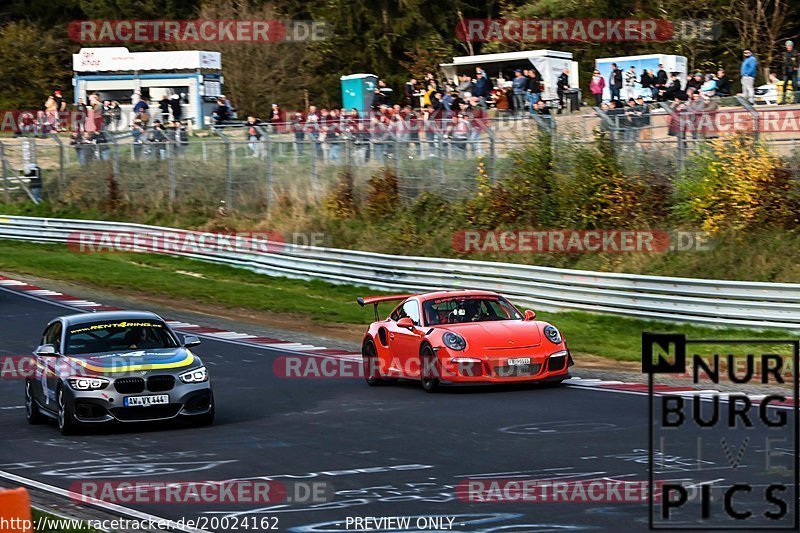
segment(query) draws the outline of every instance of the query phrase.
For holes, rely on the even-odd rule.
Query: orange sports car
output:
[[[369,327],[362,342],[363,371],[367,384],[374,386],[397,378],[418,379],[427,392],[435,392],[441,384],[469,383],[560,382],[571,377],[568,370],[573,362],[565,341],[557,328],[548,323],[535,320],[535,313],[529,309],[523,313],[501,295],[487,291],[464,290],[436,292],[418,295],[370,296],[356,299],[361,306],[374,304],[375,320]],[[385,320],[378,316],[378,304],[386,301],[401,301]]]

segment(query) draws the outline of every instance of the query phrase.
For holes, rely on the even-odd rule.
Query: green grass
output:
[[[185,299],[226,308],[289,313],[297,316],[299,325],[304,320],[365,325],[372,320],[372,309],[358,307],[355,297],[378,292],[368,288],[266,276],[239,269],[191,260],[157,255],[133,254],[75,254],[62,245],[49,245],[0,240],[0,270],[74,282],[108,290],[162,297],[166,306],[172,299]],[[789,337],[787,332],[713,328],[682,324],[661,323],[614,316],[575,312],[539,312],[539,318],[552,322],[562,330],[573,351],[593,354],[617,360],[640,361],[641,331],[668,331],[685,333],[691,338],[760,338]]]

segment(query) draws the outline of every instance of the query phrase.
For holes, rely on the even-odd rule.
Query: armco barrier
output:
[[[274,252],[240,251],[176,252],[171,254],[244,268],[263,274],[368,286],[373,289],[393,291],[422,291],[442,289],[478,288],[502,292],[521,304],[538,307],[592,311],[659,320],[696,322],[709,324],[796,329],[800,328],[800,284],[749,282],[647,276],[562,269],[506,263],[391,255],[339,249],[297,246],[281,246]],[[39,242],[66,243],[69,235],[79,232],[113,232],[170,234],[179,237],[198,232],[121,222],[27,217],[0,215],[0,238]]]
[[[33,533],[31,517],[30,501],[28,493],[25,488],[18,488],[16,489],[0,490],[0,531],[12,533]]]

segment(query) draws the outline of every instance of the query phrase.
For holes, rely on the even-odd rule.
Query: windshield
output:
[[[523,318],[519,311],[509,302],[502,297],[492,296],[460,296],[428,300],[422,303],[427,325],[454,324],[469,322],[478,322],[502,320],[519,320]]]
[[[67,333],[65,354],[69,355],[143,349],[172,348],[178,347],[177,341],[163,322],[148,320],[127,321],[121,320],[76,325],[68,329]]]

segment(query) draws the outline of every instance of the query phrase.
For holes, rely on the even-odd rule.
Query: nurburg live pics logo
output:
[[[646,333],[642,334],[642,369],[648,376],[649,414],[649,524],[651,529],[712,530],[797,530],[800,525],[798,498],[800,494],[800,470],[798,460],[798,357],[800,341],[787,339],[688,340],[684,334]],[[686,375],[688,359],[692,386],[682,386],[676,377]],[[654,482],[662,489],[662,496],[657,503],[652,496]],[[670,379],[668,384],[655,384],[656,377]],[[725,392],[719,392],[721,380],[728,387]]]

